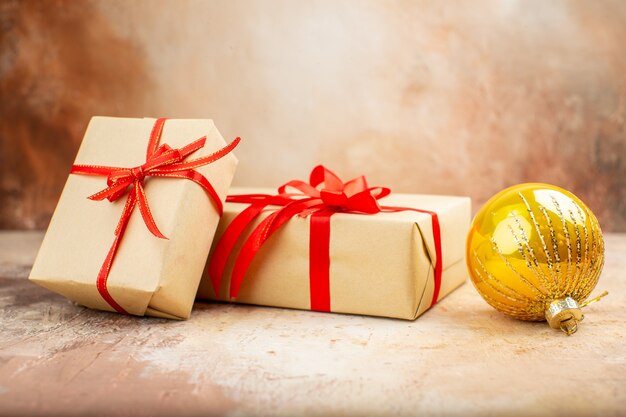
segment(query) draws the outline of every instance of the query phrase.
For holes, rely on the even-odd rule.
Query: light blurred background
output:
[[[626,231],[626,1],[610,1],[486,1],[336,1],[206,1],[174,0],[30,1],[0,0],[0,228],[46,228],[91,115],[212,118],[227,140],[239,135],[245,140],[236,152],[241,162],[234,184],[276,186],[289,179],[306,178],[311,167],[322,162],[345,178],[365,173],[372,184],[388,186],[398,192],[471,195],[475,211],[488,197],[508,185],[530,181],[548,182],[567,188],[583,199],[597,213],[604,231]]]

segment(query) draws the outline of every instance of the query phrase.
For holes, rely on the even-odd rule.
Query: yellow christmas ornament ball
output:
[[[578,324],[583,318],[581,308],[606,294],[591,300],[587,300],[598,281],[604,262],[604,243],[598,220],[585,204],[573,194],[556,186],[536,183],[529,183],[514,186],[504,190],[492,197],[475,216],[467,239],[466,256],[470,276],[476,289],[489,304],[506,315],[522,320],[539,321],[547,320],[551,327],[560,328],[569,335],[575,332]]]

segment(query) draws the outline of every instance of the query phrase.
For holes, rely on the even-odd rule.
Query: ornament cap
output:
[[[562,299],[558,299],[551,302],[546,311],[545,316],[550,327],[563,330],[568,336],[577,331],[577,324],[584,319],[580,305],[572,298],[568,296]]]

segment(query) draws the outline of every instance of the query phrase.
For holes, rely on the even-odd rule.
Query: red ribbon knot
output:
[[[143,166],[139,166],[131,169],[131,174],[134,180],[141,181],[144,179],[145,175],[143,170]]]
[[[414,211],[429,214],[432,219],[432,227],[435,244],[436,260],[434,270],[434,291],[431,305],[436,303],[441,285],[442,265],[442,255],[439,220],[436,212],[408,207],[381,206],[378,200],[392,193],[388,187],[369,187],[364,176],[360,176],[345,183],[335,174],[320,164],[311,171],[309,183],[295,179],[279,187],[277,195],[257,194],[227,196],[227,202],[250,204],[249,206],[236,216],[227,228],[215,248],[209,264],[209,272],[215,295],[219,296],[221,283],[228,258],[235,245],[247,227],[268,206],[280,206],[256,227],[244,242],[241,250],[236,256],[230,284],[230,297],[235,298],[238,294],[241,284],[251,262],[264,243],[286,222],[294,216],[305,217],[310,216],[309,269],[311,310],[330,311],[330,219],[333,214],[340,213],[371,215],[382,212]]]
[[[143,220],[150,232],[158,238],[167,239],[158,228],[152,215],[144,189],[144,184],[147,177],[160,177],[185,179],[193,181],[200,185],[214,204],[220,216],[223,211],[222,203],[216,191],[207,179],[194,168],[210,164],[220,159],[232,151],[241,139],[237,138],[227,146],[207,156],[186,160],[186,158],[205,146],[206,137],[202,137],[178,149],[173,149],[167,144],[159,145],[166,118],[160,118],[155,121],[148,143],[145,163],[136,167],[130,168],[77,164],[72,166],[70,173],[82,175],[107,176],[107,187],[87,198],[98,201],[106,200],[113,202],[128,194],[124,208],[115,231],[115,238],[97,277],[97,287],[104,300],[118,312],[128,314],[126,310],[117,303],[110,294],[107,288],[108,275],[119,245],[134,208],[138,205]]]

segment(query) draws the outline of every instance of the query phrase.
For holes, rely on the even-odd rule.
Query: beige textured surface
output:
[[[576,334],[569,338],[541,323],[516,322],[501,315],[486,305],[468,283],[414,322],[386,319],[234,305],[198,303],[189,322],[129,317],[77,307],[25,279],[42,234],[0,232],[0,415],[87,415],[91,416],[196,415],[426,415],[626,416],[626,328],[623,311],[626,300],[626,235],[606,235],[606,268],[597,290],[608,290],[611,295],[586,309],[587,317]]]
[[[477,209],[493,193],[508,185],[528,181],[550,182],[572,191],[590,206],[606,231],[626,231],[626,2],[622,0],[415,0],[401,1],[359,0],[198,0],[176,1],[142,0],[82,0],[30,1],[0,0],[0,153],[0,227],[45,228],[86,125],[92,114],[213,118],[227,141],[238,135],[245,139],[237,153],[241,161],[235,185],[271,186],[292,178],[303,178],[316,163],[325,163],[347,178],[366,173],[372,184],[388,185],[396,192],[471,195]]]

